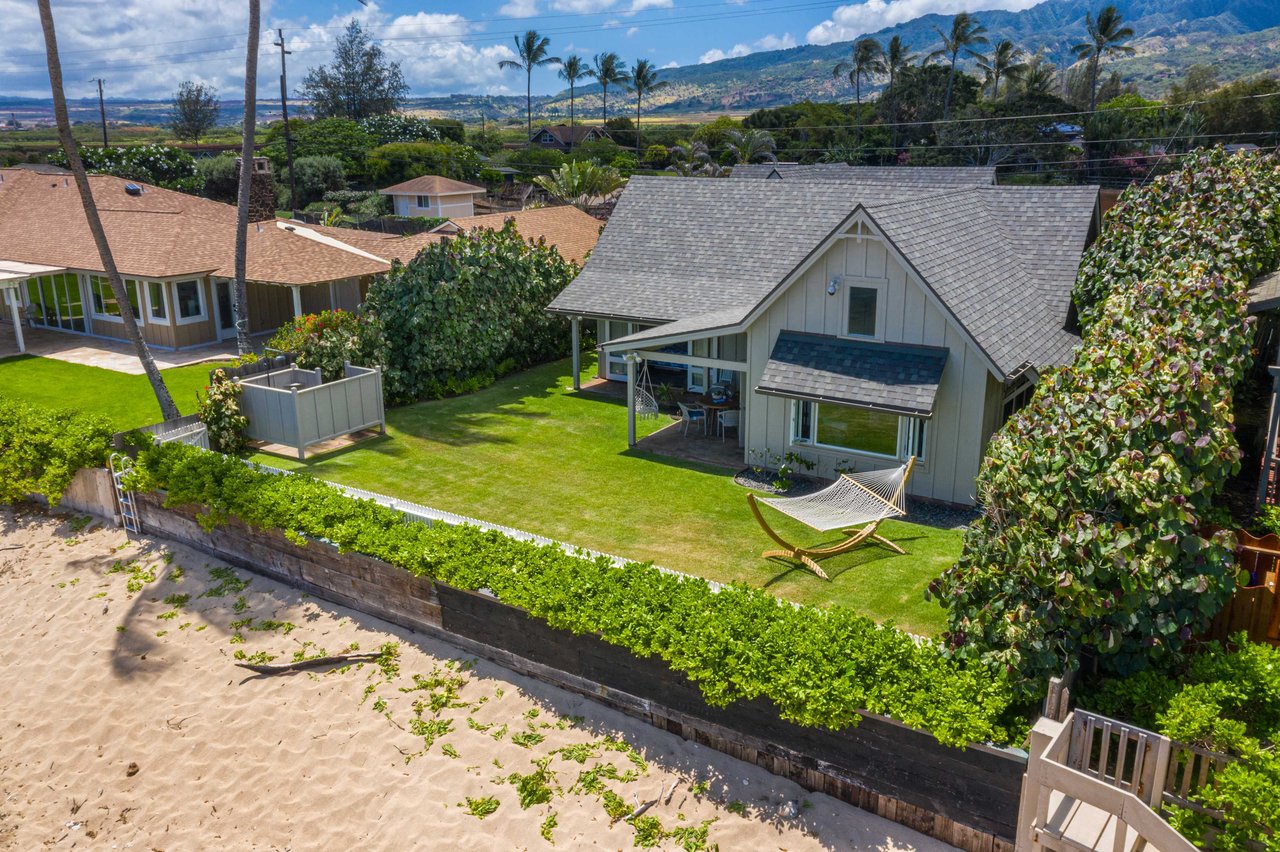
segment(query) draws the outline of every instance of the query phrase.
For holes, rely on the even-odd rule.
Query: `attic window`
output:
[[[140,196],[142,193],[142,187],[133,183],[128,183],[123,187],[127,195],[134,196]]]

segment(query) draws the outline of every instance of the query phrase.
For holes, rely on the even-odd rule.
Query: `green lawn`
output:
[[[873,546],[823,562],[831,583],[781,561],[764,561],[758,554],[771,544],[749,514],[744,489],[732,482],[732,472],[627,449],[625,406],[616,400],[571,391],[567,360],[511,376],[476,394],[388,410],[388,435],[303,463],[274,456],[258,457],[273,466],[307,470],[316,476],[631,558],[642,559],[716,580],[747,582],[796,601],[845,605],[916,632],[936,634],[944,624],[940,608],[923,600],[924,587],[959,556],[961,534],[897,521],[884,524],[882,531],[908,551],[904,557]],[[821,535],[772,512],[782,533],[809,544]],[[639,421],[642,436],[670,421]]]
[[[147,378],[142,375],[130,375],[106,369],[72,364],[48,358],[23,355],[0,360],[0,394],[41,406],[77,409],[102,414],[119,430],[152,424],[161,420],[160,410]],[[162,374],[173,397],[182,414],[195,413],[197,393],[207,385],[209,370],[215,365],[205,364],[164,370]]]

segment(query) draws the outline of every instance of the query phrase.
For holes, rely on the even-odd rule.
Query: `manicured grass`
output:
[[[959,556],[961,537],[957,532],[898,522],[886,523],[881,530],[908,551],[904,557],[873,546],[823,562],[831,583],[784,562],[762,560],[760,551],[772,545],[750,516],[743,488],[732,482],[732,472],[627,449],[625,407],[619,401],[571,390],[567,361],[513,375],[479,393],[388,410],[388,435],[302,463],[274,456],[258,457],[273,466],[307,470],[315,476],[522,529],[613,554],[643,560],[716,580],[748,583],[800,602],[844,605],[915,632],[936,634],[944,624],[940,608],[923,600],[924,587]],[[774,512],[778,528],[799,542],[814,543],[823,536]],[[639,421],[642,436],[671,421]]]
[[[158,422],[161,418],[160,410],[147,378],[142,375],[130,375],[101,368],[72,364],[49,358],[24,355],[0,360],[0,395],[47,407],[75,409],[104,415],[117,429],[134,428]],[[183,415],[196,411],[196,392],[202,392],[208,381],[208,373],[213,363],[166,369],[162,374],[173,398]]]

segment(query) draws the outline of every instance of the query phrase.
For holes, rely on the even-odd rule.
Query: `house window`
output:
[[[91,304],[94,315],[99,318],[114,320],[121,320],[121,313],[108,279],[104,276],[89,275]],[[136,320],[143,322],[143,315],[140,310],[139,295],[139,283],[132,279],[126,279],[123,283]]]
[[[850,286],[848,290],[847,303],[847,319],[846,334],[850,336],[869,337],[877,337],[879,288],[862,286]]]
[[[204,299],[203,289],[198,280],[178,281],[174,286],[177,308],[178,321],[180,324],[200,321],[207,317]]]
[[[167,308],[164,291],[164,282],[149,281],[147,285],[147,294],[149,317],[154,320],[167,321]]]
[[[791,425],[792,443],[809,445],[888,458],[905,459],[913,455],[921,461],[925,456],[928,420],[879,411],[832,404],[820,404],[796,400],[792,404]]]
[[[1016,381],[1004,397],[1002,406],[1000,423],[1002,424],[1030,402],[1035,390],[1035,385],[1028,377],[1024,376]]]
[[[421,195],[416,198],[418,208],[426,208],[432,206],[431,201],[431,197],[427,196],[421,196]]]

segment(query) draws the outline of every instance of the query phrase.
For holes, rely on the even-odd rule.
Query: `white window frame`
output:
[[[845,277],[843,283],[843,292],[841,322],[841,336],[849,339],[882,342],[885,338],[885,320],[887,309],[888,278]],[[849,313],[851,294],[854,288],[876,290],[876,307],[875,328],[873,335],[850,334],[849,329]]]
[[[154,324],[167,325],[171,316],[167,282],[161,281],[148,281],[139,282],[144,285],[143,302],[147,320]],[[155,317],[152,313],[152,285],[158,285],[160,292],[161,306],[164,312],[163,317]]]
[[[185,278],[179,281],[170,282],[173,291],[172,300],[174,307],[174,320],[176,325],[187,325],[207,321],[209,317],[208,301],[203,279],[193,279]],[[193,281],[197,286],[197,291],[200,308],[200,314],[185,318],[181,316],[181,300],[178,296],[177,289],[179,285]]]
[[[896,455],[888,455],[861,449],[821,443],[816,438],[819,426],[821,403],[799,399],[791,401],[788,431],[789,443],[794,446],[807,447],[880,460],[904,461],[914,454],[920,463],[926,460],[930,439],[929,419],[907,415],[898,415],[898,426]],[[810,406],[809,424],[810,435],[799,434],[801,406]],[[923,425],[918,434],[912,431],[918,424]]]
[[[88,312],[92,319],[123,324],[122,316],[98,312],[94,299],[93,286],[95,278],[100,279],[103,285],[110,289],[110,284],[108,276],[104,274],[100,275],[90,273],[86,274],[84,291],[88,297]],[[147,306],[146,282],[140,279],[122,277],[121,280],[125,287],[127,297],[129,281],[133,281],[138,295],[139,306],[135,313],[135,320],[140,327],[148,324],[149,317],[144,315],[148,313]]]

